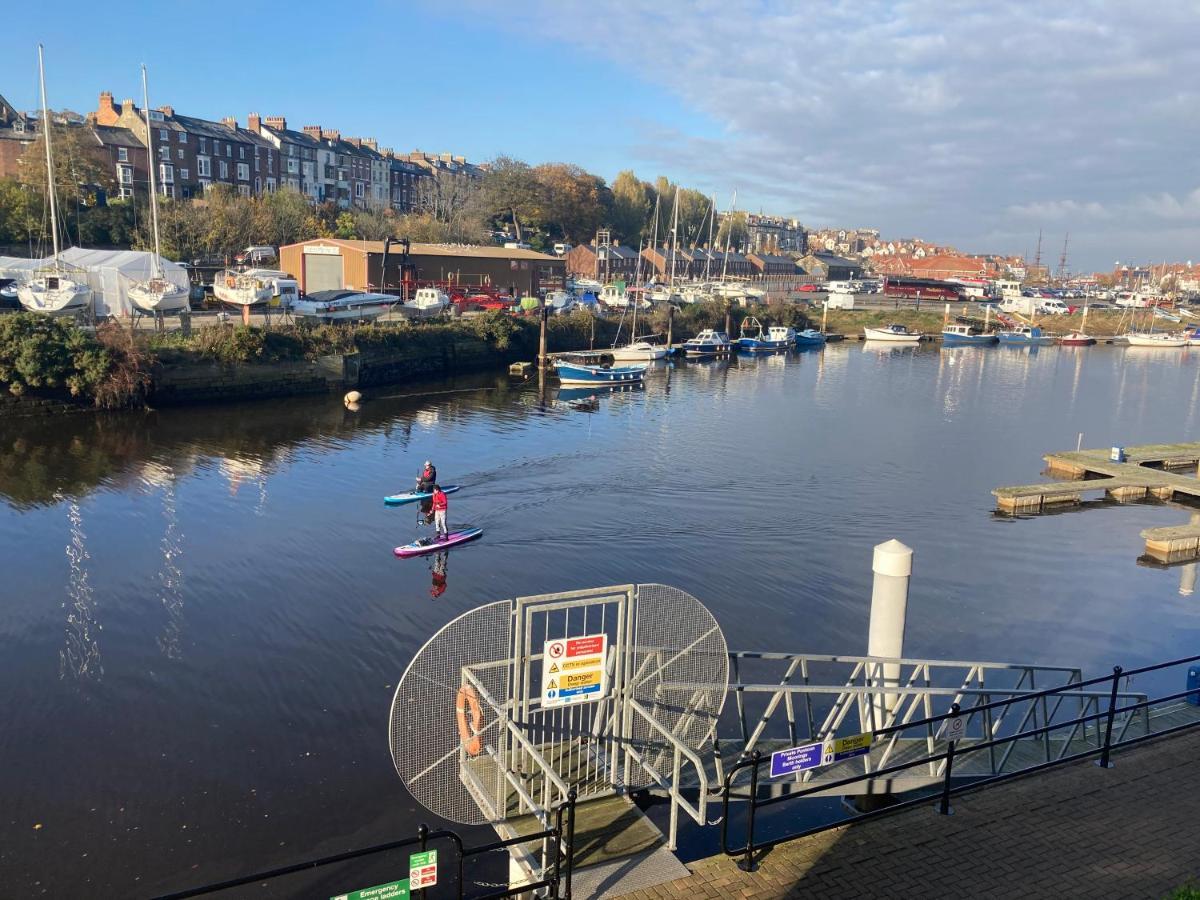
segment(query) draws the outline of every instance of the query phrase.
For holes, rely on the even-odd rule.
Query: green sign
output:
[[[409,883],[413,889],[422,889],[435,886],[437,882],[437,849],[410,854],[409,865]]]
[[[372,887],[357,890],[330,898],[330,900],[399,900],[410,896],[408,878]]]

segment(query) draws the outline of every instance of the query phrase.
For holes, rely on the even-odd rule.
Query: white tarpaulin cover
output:
[[[92,287],[94,314],[98,316],[130,315],[134,307],[128,297],[128,288],[135,282],[148,280],[152,274],[152,253],[143,251],[93,250],[72,247],[61,252],[60,258],[65,263],[85,270],[88,274],[88,283]],[[159,267],[163,277],[187,291],[190,287],[190,280],[183,266],[160,257]]]
[[[13,279],[19,282],[24,282],[30,278],[32,272],[44,266],[46,260],[40,259],[32,259],[16,257],[0,256],[0,278]]]

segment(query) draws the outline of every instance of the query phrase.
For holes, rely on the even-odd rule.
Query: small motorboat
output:
[[[905,325],[893,323],[883,328],[876,328],[864,327],[864,337],[870,341],[884,341],[896,343],[907,343],[916,344],[922,339],[923,333],[910,331]]]
[[[1093,345],[1097,342],[1095,338],[1081,331],[1073,331],[1060,338],[1059,343],[1065,346],[1088,346]]]
[[[738,341],[739,348],[745,350],[753,352],[767,352],[785,350],[793,344],[795,339],[795,332],[791,327],[777,326],[765,328],[755,316],[749,316],[741,324],[741,335]]]
[[[1037,346],[1045,346],[1054,344],[1058,340],[1055,336],[1042,332],[1041,327],[1025,325],[1013,329],[999,331],[998,338],[1000,343],[1006,345]]]
[[[560,382],[565,385],[611,385],[639,383],[643,381],[648,364],[625,366],[613,366],[612,354],[590,353],[572,353],[562,355],[554,360],[555,371]]]
[[[972,325],[955,323],[945,325],[942,331],[943,346],[992,345],[998,343],[998,338],[995,334],[985,332],[981,329]]]
[[[827,336],[819,330],[809,328],[796,332],[794,343],[797,348],[824,346],[827,341]]]
[[[683,349],[686,356],[709,356],[727,354],[731,351],[732,344],[724,333],[710,329],[706,329],[683,343]]]
[[[370,320],[381,316],[400,301],[395,295],[351,290],[326,290],[307,294],[292,302],[292,313],[299,318],[310,318],[325,322]]]

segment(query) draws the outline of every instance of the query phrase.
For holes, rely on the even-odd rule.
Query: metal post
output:
[[[754,831],[757,797],[758,772],[761,755],[760,751],[755,750],[752,755],[753,761],[751,769],[750,791],[747,838],[744,859],[738,862],[738,868],[746,872],[754,872],[758,866],[754,860]]]
[[[948,744],[945,773],[939,811],[943,815],[953,815],[950,805],[950,783],[955,752],[955,740],[949,740]],[[951,708],[951,716],[957,716],[960,710],[959,706],[956,702]]]
[[[423,852],[426,850],[429,829],[427,825],[421,824],[418,829],[418,834],[420,851]],[[426,893],[424,888],[420,888],[413,893],[417,896],[424,898]]]
[[[1106,719],[1104,742],[1100,759],[1095,763],[1102,768],[1112,768],[1113,764],[1110,761],[1111,736],[1115,712],[1119,680],[1123,669],[1118,664],[1113,670],[1109,707]]]
[[[572,900],[572,883],[576,803],[576,790],[572,787],[568,793],[567,832],[566,886],[563,896],[564,900]]]
[[[669,352],[671,348],[673,337],[673,320],[675,308],[673,304],[668,301],[667,318],[667,338],[666,343]]]
[[[538,364],[541,369],[547,367],[547,328],[548,308],[543,304],[540,310],[540,322],[539,351]]]

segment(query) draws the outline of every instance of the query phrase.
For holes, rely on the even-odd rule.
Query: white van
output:
[[[251,266],[256,266],[276,260],[278,255],[275,247],[264,245],[249,246],[236,256],[236,262],[242,265]]]
[[[1027,316],[1032,316],[1035,310],[1035,305],[1040,298],[1028,297],[1019,295],[1007,297],[1001,301],[999,305],[1001,310],[1006,313],[1014,313]]]
[[[1061,300],[1056,298],[1041,298],[1038,307],[1038,313],[1044,315],[1066,315],[1070,314],[1070,309],[1068,305]]]
[[[855,295],[851,293],[830,293],[825,302],[825,306],[829,309],[853,309],[855,305]]]

